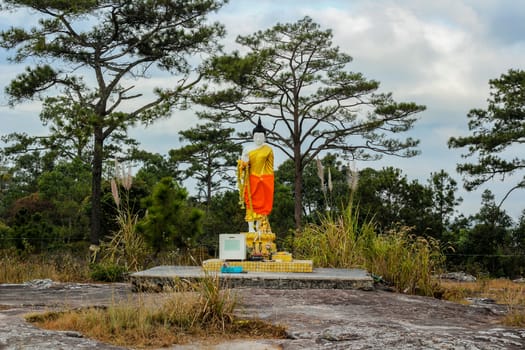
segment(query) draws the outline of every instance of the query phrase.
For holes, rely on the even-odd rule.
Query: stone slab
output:
[[[227,288],[254,288],[277,289],[350,289],[373,290],[373,280],[366,270],[356,269],[315,268],[312,272],[306,273],[264,272],[230,273],[205,272],[201,266],[158,266],[147,270],[133,273],[130,278],[133,291],[162,291],[175,287],[178,281],[183,280],[190,281],[197,281],[208,276],[216,276]]]

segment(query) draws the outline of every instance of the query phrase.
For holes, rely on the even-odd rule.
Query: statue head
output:
[[[266,130],[262,125],[261,123],[261,119],[259,118],[257,126],[253,129],[253,139],[256,146],[260,146],[265,142]]]
[[[264,144],[265,140],[265,134],[260,132],[258,132],[253,135],[253,140],[256,146],[260,146]]]

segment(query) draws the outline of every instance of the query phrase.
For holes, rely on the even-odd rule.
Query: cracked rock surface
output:
[[[491,304],[485,307],[462,305],[436,299],[379,291],[333,290],[296,290],[287,292],[268,290],[254,290],[244,294],[246,298],[244,312],[248,314],[256,314],[263,319],[286,325],[290,339],[282,342],[284,349],[474,349],[525,349],[525,329],[504,327],[499,322],[506,309],[500,305]]]
[[[412,296],[382,291],[336,290],[270,290],[249,288],[236,290],[240,298],[239,316],[258,318],[287,327],[288,339],[247,341],[231,341],[220,344],[192,344],[173,346],[169,349],[191,350],[196,349],[248,349],[252,350],[275,349],[465,349],[473,349],[525,349],[525,329],[503,327],[500,321],[506,310],[504,306],[493,304],[462,305],[430,298]],[[0,349],[108,349],[123,349],[86,338],[75,332],[58,332],[39,329],[24,321],[24,314],[35,311],[44,311],[53,308],[67,308],[98,305],[107,305],[120,298],[135,298],[128,284],[95,284],[55,283],[47,281],[40,283],[29,283],[17,285],[0,285]]]

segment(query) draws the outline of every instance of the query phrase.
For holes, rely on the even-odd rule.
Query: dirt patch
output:
[[[505,327],[499,323],[507,308],[499,305],[462,305],[431,298],[412,296],[382,291],[334,290],[290,290],[238,289],[237,293],[240,299],[239,316],[255,318],[286,326],[289,339],[256,341],[229,341],[212,345],[195,343],[191,345],[174,346],[170,349],[232,349],[236,348],[267,349],[447,349],[525,349],[525,329]],[[20,349],[79,348],[116,349],[120,348],[86,339],[79,334],[71,332],[52,332],[39,329],[23,321],[23,315],[29,312],[53,308],[106,305],[120,298],[133,298],[138,296],[130,292],[130,286],[125,284],[54,284],[39,289],[28,285],[0,285],[0,302],[4,307],[0,307],[0,349]]]

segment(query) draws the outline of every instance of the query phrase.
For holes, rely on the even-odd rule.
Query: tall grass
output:
[[[59,250],[51,250],[47,252],[36,254],[21,252],[15,249],[0,249],[0,283],[21,283],[37,279],[49,279],[62,282],[78,282],[101,281],[110,282],[123,281],[131,266],[132,270],[135,265],[125,263],[121,256],[126,251],[116,252],[113,259],[102,258],[98,264],[90,263],[90,255],[87,242],[83,247],[64,247]],[[128,254],[130,262],[141,262],[135,266],[147,268],[151,266],[166,265],[193,265],[200,266],[209,256],[205,248],[197,248],[178,251],[163,252],[153,261],[149,255],[136,260],[137,254]],[[111,249],[99,251],[99,257],[121,247],[120,244],[114,244]],[[127,259],[125,255],[123,259]]]
[[[137,230],[138,215],[131,212],[130,208],[120,208],[116,220],[119,228],[110,236],[106,242],[102,242],[100,248],[101,262],[106,264],[123,266],[128,271],[138,271],[143,268],[149,254],[150,253],[142,236]]]
[[[61,312],[50,312],[43,314],[33,314],[26,316],[27,320],[47,329],[78,331],[88,337],[120,346],[147,347],[161,347],[188,342],[193,337],[238,337],[258,335],[262,337],[285,337],[284,327],[268,325],[257,320],[240,320],[233,315],[237,304],[237,297],[230,290],[221,288],[218,277],[209,275],[198,282],[189,282],[179,281],[178,287],[172,292],[160,294],[137,294],[136,298],[114,303],[106,308],[91,308]]]
[[[365,255],[367,269],[381,276],[386,280],[390,282],[399,290],[407,293],[433,296],[439,288],[439,283],[432,277],[442,268],[445,258],[441,251],[439,241],[431,238],[424,238],[410,233],[410,229],[406,227],[402,227],[382,235],[373,234],[369,239],[368,244],[364,248],[363,254]]]
[[[412,294],[433,295],[438,288],[438,283],[431,277],[443,264],[444,258],[437,240],[419,237],[411,233],[409,228],[401,227],[385,234],[377,234],[372,219],[362,223],[358,220],[358,212],[351,203],[338,217],[328,213],[322,218],[320,224],[311,224],[305,227],[294,239],[294,255],[300,258],[312,259],[315,265],[321,267],[346,268],[361,267],[391,283],[397,290]]]
[[[350,207],[343,212],[341,216],[334,216],[330,213],[320,218],[320,224],[309,224],[300,232],[295,237],[293,243],[293,251],[295,256],[306,258],[313,260],[315,266],[324,267],[345,268],[365,265],[366,261],[362,251],[364,240],[367,240],[374,230],[372,222],[368,222],[360,227],[358,225],[358,213]]]
[[[523,328],[525,327],[525,287],[521,286],[519,288],[515,288],[509,289],[505,291],[506,300],[505,305],[507,305],[507,312],[503,321],[505,325]]]
[[[117,213],[115,220],[117,224],[117,228],[107,239],[98,246],[92,246],[93,254],[92,260],[93,278],[101,280],[112,281],[116,281],[124,279],[126,273],[130,271],[138,271],[144,268],[147,258],[150,253],[143,236],[137,230],[137,226],[139,219],[139,215],[134,210],[130,203],[130,191],[132,184],[131,166],[128,166],[127,172],[123,170],[115,158],[115,164],[114,177],[110,182],[112,195],[116,206]],[[119,185],[123,190],[123,195],[121,196]]]

